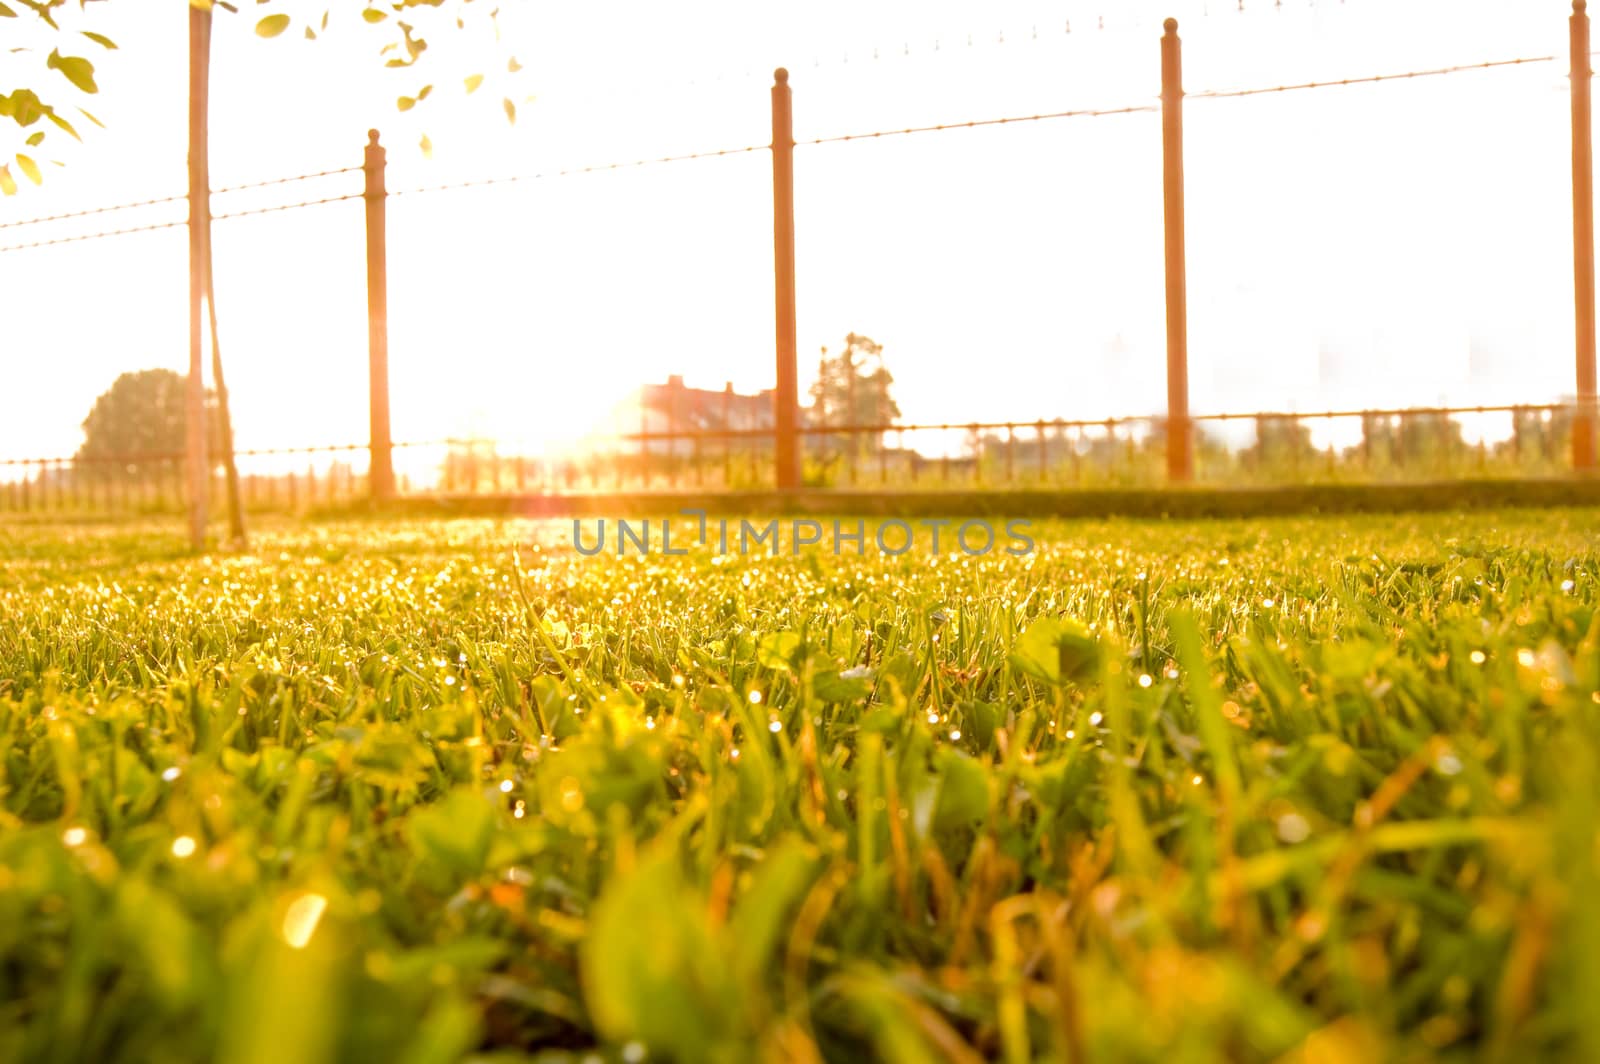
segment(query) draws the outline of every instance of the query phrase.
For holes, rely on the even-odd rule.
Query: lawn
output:
[[[828,543],[775,557],[578,555],[569,522],[280,523],[258,529],[250,553],[186,558],[176,525],[0,525],[0,1060],[355,1062],[698,1060],[1311,1061],[1600,1059],[1600,511],[1559,511],[1201,522],[1035,522],[1029,555],[910,552],[832,555]]]

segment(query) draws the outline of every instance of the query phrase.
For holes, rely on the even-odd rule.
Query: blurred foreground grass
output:
[[[253,1062],[523,1060],[1143,1060],[1600,1059],[1600,616],[1595,612],[1600,513],[1557,512],[1195,523],[1035,523],[1036,554],[856,556],[582,558],[565,545],[571,523],[280,524],[257,533],[252,555],[187,559],[169,526],[0,526],[0,1059]]]

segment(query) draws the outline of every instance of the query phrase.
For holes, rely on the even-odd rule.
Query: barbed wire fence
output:
[[[245,460],[309,459],[304,473],[276,467],[245,477],[247,500],[256,505],[300,507],[361,497],[374,490],[373,468],[398,448],[432,455],[440,472],[435,483],[400,483],[400,490],[543,492],[684,488],[798,487],[799,470],[772,464],[787,435],[810,452],[806,482],[830,485],[915,484],[925,476],[942,485],[1063,487],[1093,483],[1148,484],[1190,479],[1197,456],[1203,477],[1303,480],[1314,474],[1357,479],[1426,467],[1430,474],[1545,473],[1593,468],[1593,351],[1585,381],[1582,343],[1594,334],[1592,291],[1586,311],[1580,277],[1577,312],[1580,349],[1577,401],[1514,405],[1347,410],[1192,413],[1170,404],[1167,414],[1118,414],[1104,418],[955,423],[910,423],[878,418],[820,422],[793,415],[786,427],[781,408],[797,409],[792,389],[794,350],[779,350],[780,393],[772,416],[685,411],[682,390],[641,411],[639,431],[617,433],[586,457],[557,459],[500,453],[492,441],[453,438],[236,451]],[[795,140],[785,124],[770,142],[385,188],[381,161],[308,173],[279,176],[213,189],[215,222],[365,199],[371,227],[374,207],[389,198],[415,197],[773,153],[776,183],[790,182],[789,203],[776,191],[775,214],[792,216],[792,173],[780,174],[793,150],[892,138],[1037,123],[1159,113],[1169,122],[1185,101],[1197,103],[1437,78],[1558,62],[1562,56],[1545,54],[1292,83],[1184,92],[1172,70],[1160,96],[1128,103],[836,133]],[[0,459],[0,509],[165,508],[181,501],[180,453]],[[175,194],[0,223],[0,255],[188,226],[187,196]],[[1579,0],[1573,23],[1574,151],[1589,153],[1587,17]],[[231,194],[276,189],[363,173],[365,189],[227,209]],[[1466,446],[1448,424],[1456,417],[1507,416],[1511,431],[1497,448]],[[1344,451],[1310,446],[1306,423],[1359,422],[1362,444]],[[1202,425],[1253,421],[1255,444],[1230,450],[1207,443]],[[926,457],[919,441],[962,435],[961,451]],[[163,208],[180,214],[121,226],[118,215]],[[49,235],[50,228],[87,221],[91,231]],[[1574,186],[1575,212],[1583,214],[1588,191]],[[1169,375],[1186,354],[1169,346]],[[787,74],[780,70],[777,85],[788,108]],[[779,313],[784,315],[783,268],[779,262]],[[379,231],[375,254],[386,255],[385,236]],[[791,395],[781,394],[787,358]],[[1176,51],[1175,25],[1168,21],[1167,38]],[[787,311],[793,321],[791,276]]]

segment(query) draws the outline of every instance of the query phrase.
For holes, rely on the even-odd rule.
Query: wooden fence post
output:
[[[1596,333],[1591,102],[1590,29],[1585,0],[1574,0],[1569,24],[1570,40],[1570,83],[1572,134],[1572,185],[1573,207],[1577,412],[1573,423],[1572,458],[1574,470],[1589,471],[1595,467]]]
[[[798,426],[797,318],[795,295],[795,243],[793,166],[792,97],[786,69],[777,68],[771,92],[775,278],[776,365],[775,426],[776,487],[780,490],[794,490],[800,486],[800,452]]]
[[[189,272],[189,363],[186,394],[186,454],[190,545],[195,552],[205,549],[208,473],[202,346],[202,303],[205,296],[207,237],[209,224],[208,111],[209,64],[212,10],[192,5],[189,10],[188,204]]]
[[[388,371],[388,331],[387,308],[385,149],[379,144],[379,130],[370,130],[364,156],[367,287],[369,322],[369,441],[370,461],[369,484],[374,503],[381,504],[393,500],[394,488]]]
[[[1163,165],[1167,354],[1167,408],[1166,441],[1167,473],[1169,481],[1181,483],[1192,479],[1193,453],[1188,407],[1185,246],[1181,63],[1181,43],[1177,34],[1177,20],[1166,19],[1161,44]]]

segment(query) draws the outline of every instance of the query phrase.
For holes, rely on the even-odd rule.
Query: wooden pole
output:
[[[369,323],[369,432],[370,464],[369,485],[374,503],[386,503],[394,497],[388,363],[385,150],[379,143],[379,130],[372,129],[364,155],[367,279]]]
[[[1186,286],[1182,117],[1181,50],[1176,19],[1166,19],[1161,43],[1163,162],[1163,186],[1165,241],[1167,357],[1167,472],[1169,481],[1181,483],[1192,479],[1193,461],[1188,402],[1186,312]]]
[[[1572,133],[1572,175],[1574,255],[1577,415],[1572,426],[1572,460],[1575,471],[1590,471],[1595,467],[1596,407],[1596,331],[1591,102],[1590,29],[1585,0],[1574,0],[1570,20],[1570,82]]]
[[[206,425],[203,368],[203,307],[206,277],[206,235],[209,222],[208,125],[208,94],[211,9],[192,5],[189,9],[189,145],[188,149],[189,261],[189,367],[186,398],[186,459],[188,479],[190,544],[198,552],[205,547],[207,495]]]
[[[797,319],[795,295],[795,247],[793,166],[792,99],[787,70],[778,67],[771,92],[774,230],[776,351],[775,432],[776,484],[779,490],[796,490],[800,485],[800,453],[798,427]]]
[[[247,541],[240,482],[235,455],[229,398],[220,348],[220,337],[216,307],[209,209],[207,204],[205,244],[206,298],[212,354],[211,359],[217,406],[218,438],[224,468],[229,529],[231,544],[236,547],[244,547]]]

